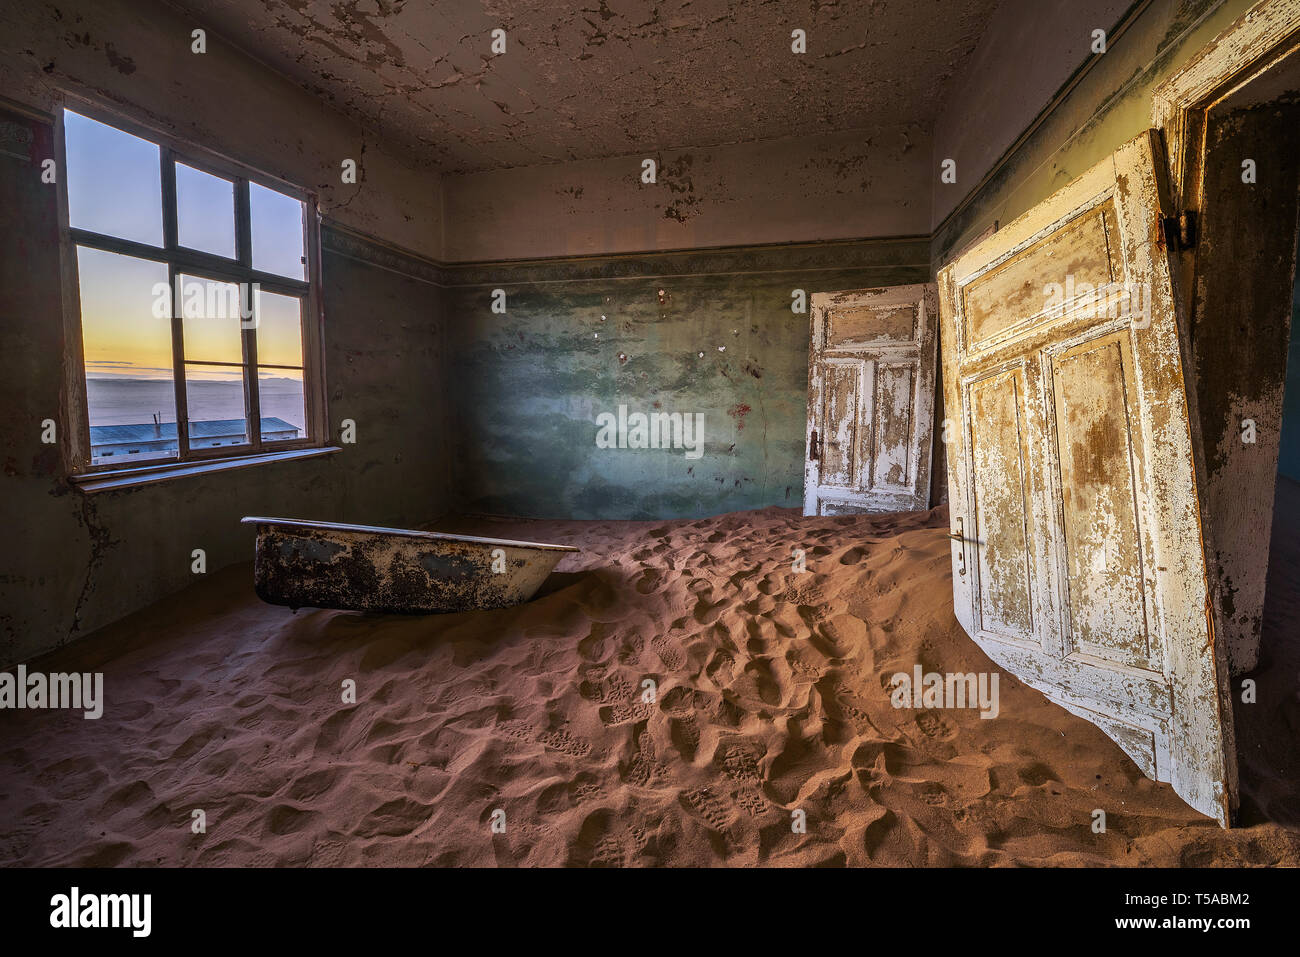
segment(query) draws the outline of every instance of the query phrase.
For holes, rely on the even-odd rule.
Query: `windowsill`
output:
[[[72,475],[69,480],[84,493],[123,489],[162,482],[184,477],[245,468],[265,464],[326,456],[341,451],[336,445],[317,448],[282,450],[245,456],[179,463],[169,463]]]

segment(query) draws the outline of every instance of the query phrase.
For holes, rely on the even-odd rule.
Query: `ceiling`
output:
[[[484,170],[900,124],[930,128],[949,84],[979,39],[999,0],[571,0],[450,0],[172,0],[201,23],[385,138],[450,173]],[[791,53],[791,30],[806,30],[807,54]],[[506,29],[506,54],[491,54],[492,29]]]

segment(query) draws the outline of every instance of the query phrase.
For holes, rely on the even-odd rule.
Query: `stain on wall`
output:
[[[758,248],[448,268],[447,311],[455,356],[445,390],[455,405],[455,474],[462,504],[467,510],[537,517],[650,519],[699,516],[774,505],[799,507],[802,497],[809,316],[791,313],[792,290],[827,291],[918,282],[928,278],[928,243],[923,239]],[[618,417],[622,405],[627,413],[703,415],[703,455],[692,459],[684,448],[599,448],[596,441],[602,412]],[[506,314],[491,312],[493,288],[506,290]]]
[[[922,236],[930,231],[929,195],[932,178],[930,136],[916,124],[906,124],[846,133],[817,134],[723,147],[656,151],[607,158],[443,177],[445,259],[454,262],[483,262],[515,259],[883,237]],[[656,161],[656,183],[642,183],[642,160]]]

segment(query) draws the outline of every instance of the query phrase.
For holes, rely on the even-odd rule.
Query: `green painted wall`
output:
[[[928,274],[926,239],[799,245],[449,268],[446,298],[455,358],[447,381],[456,409],[454,480],[466,510],[536,517],[652,519],[699,516],[772,505],[797,506],[802,502],[809,315],[791,313],[792,290],[825,291],[926,281]],[[597,415],[616,412],[622,403],[632,412],[703,413],[705,441],[702,458],[688,459],[682,449],[597,448]],[[490,311],[494,287],[506,291],[505,315]]]

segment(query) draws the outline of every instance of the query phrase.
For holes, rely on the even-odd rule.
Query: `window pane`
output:
[[[234,186],[232,182],[177,162],[175,166],[176,178],[178,230],[178,243],[183,246],[233,259],[235,255],[235,223]]]
[[[161,247],[163,240],[159,146],[70,111],[64,110],[70,224],[74,227]]]
[[[183,340],[185,359],[190,361],[243,363],[243,354],[241,332],[241,292],[239,284],[183,275],[179,277],[179,301],[177,305],[183,320]]]
[[[257,360],[260,365],[282,365],[298,367],[303,366],[301,311],[301,302],[298,298],[259,291],[257,295]]]
[[[250,207],[252,250],[252,265],[258,270],[295,279],[306,279],[304,242],[304,204],[299,200],[250,182]]]
[[[247,445],[249,441],[242,368],[186,365],[186,396],[188,412],[190,448],[196,451],[219,447]]]
[[[78,246],[77,253],[92,463],[98,465],[177,456],[175,397],[172,373],[171,319],[166,265],[160,263]]]
[[[307,437],[305,406],[302,374],[300,370],[273,369],[259,371],[259,397],[261,412],[261,437],[263,442],[285,441]]]

